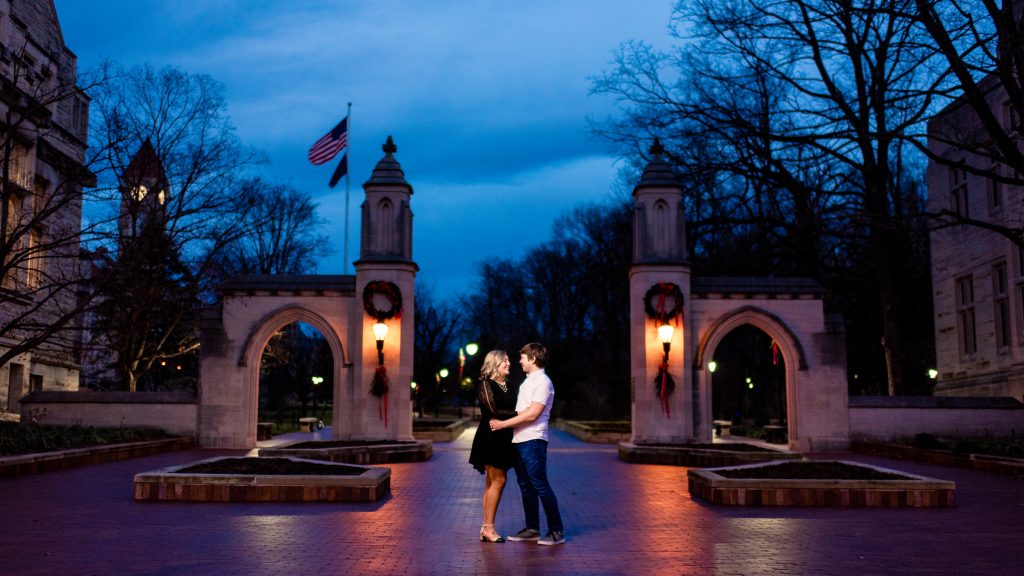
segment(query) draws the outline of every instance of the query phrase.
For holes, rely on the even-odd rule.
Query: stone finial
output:
[[[649,149],[649,153],[654,157],[660,156],[664,154],[665,150],[658,137],[655,137],[653,142]]]
[[[382,147],[383,152],[390,154],[397,152],[397,147],[394,143],[391,135],[388,135],[386,142]]]

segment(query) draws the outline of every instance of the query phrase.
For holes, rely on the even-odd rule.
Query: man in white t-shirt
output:
[[[564,530],[556,497],[548,481],[546,466],[548,439],[548,425],[554,397],[554,388],[544,369],[547,359],[547,349],[539,343],[529,343],[520,350],[520,363],[527,376],[519,390],[516,408],[517,416],[507,420],[490,420],[492,430],[514,427],[512,444],[516,450],[515,470],[522,497],[527,527],[519,532],[508,537],[508,541],[536,541],[541,545],[555,545],[565,543]],[[544,509],[548,527],[548,534],[541,539],[538,499]]]

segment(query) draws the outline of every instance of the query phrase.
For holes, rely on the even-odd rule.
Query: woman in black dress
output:
[[[488,353],[483,362],[478,390],[478,397],[481,410],[481,419],[472,446],[469,462],[486,477],[485,490],[483,498],[483,522],[480,533],[480,541],[501,543],[505,541],[494,529],[495,516],[507,478],[507,470],[513,466],[515,457],[512,445],[512,429],[494,431],[490,429],[489,422],[492,418],[506,419],[516,415],[515,407],[517,398],[517,391],[507,384],[510,362],[507,354],[499,349]]]

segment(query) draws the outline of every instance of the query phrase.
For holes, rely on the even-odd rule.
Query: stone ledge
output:
[[[382,440],[380,445],[337,446],[318,448],[291,448],[290,446],[311,443],[307,441],[301,441],[269,448],[259,448],[259,455],[265,457],[295,457],[330,462],[367,465],[374,464],[427,461],[432,457],[432,442],[428,440],[419,440],[414,443],[404,444],[395,444]]]
[[[740,506],[816,506],[839,507],[954,507],[956,502],[955,483],[864,464],[839,461],[845,464],[864,467],[909,477],[897,480],[838,480],[764,479],[728,478],[717,474],[715,469],[688,470],[688,489],[691,496],[714,504]],[[755,468],[781,463],[777,461],[728,468]]]
[[[629,440],[631,436],[631,430],[620,432],[603,429],[599,426],[593,426],[591,421],[565,420],[558,419],[553,422],[553,426],[557,429],[564,431],[583,441],[593,443],[598,443],[613,444]]]
[[[903,445],[862,441],[852,441],[850,450],[857,453],[896,459],[921,462],[942,466],[962,468],[1004,474],[1024,479],[1024,460],[1019,459],[977,454],[955,454],[951,451],[926,449]]]
[[[59,451],[0,457],[0,477],[53,471],[76,467],[145,456],[169,451],[187,449],[195,445],[194,439],[186,437],[176,437],[167,439],[97,446]]]
[[[429,422],[429,420],[414,420],[413,425],[413,436],[418,440],[423,440],[445,442],[451,442],[457,439],[465,431],[468,426],[468,420],[464,419],[458,419],[443,427],[434,427],[427,429],[422,428],[418,429],[416,427],[417,422]]]
[[[202,463],[214,461],[232,457],[218,457],[134,475],[134,500],[141,501],[237,502],[370,502],[379,500],[390,493],[390,468],[358,467],[366,469],[363,473],[353,476],[303,475],[206,474],[180,473],[180,470]],[[297,458],[288,458],[298,462],[305,460]]]
[[[627,442],[620,442],[618,446],[619,459],[629,463],[667,465],[699,468],[729,466],[740,464],[766,461],[803,459],[799,453],[781,451],[743,452],[686,447],[685,445],[667,446],[639,445]]]

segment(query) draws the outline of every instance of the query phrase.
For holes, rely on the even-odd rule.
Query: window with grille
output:
[[[966,218],[970,216],[969,215],[967,176],[964,170],[956,168],[951,168],[950,173],[950,189],[951,209],[956,213]]]
[[[1004,261],[993,266],[992,272],[994,318],[994,325],[997,352],[1004,353],[1008,351],[1011,339],[1010,312],[1010,307],[1008,295],[1008,282],[1006,265]]]
[[[976,342],[975,312],[972,276],[969,275],[956,280],[956,288],[958,330],[961,356],[971,356],[977,352]]]

